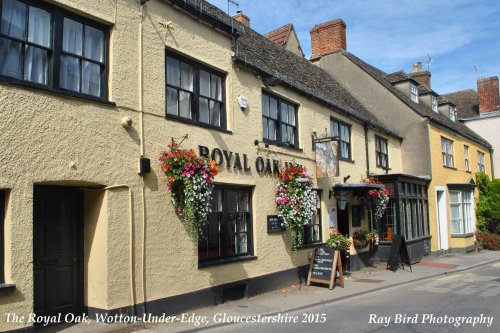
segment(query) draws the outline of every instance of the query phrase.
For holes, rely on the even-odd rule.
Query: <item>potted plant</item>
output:
[[[313,189],[313,181],[304,167],[297,165],[288,165],[282,169],[278,176],[278,182],[275,195],[275,202],[278,214],[283,220],[283,226],[290,230],[293,241],[292,249],[295,251],[301,248],[303,236],[303,226],[309,222],[315,213],[316,207],[316,194]]]
[[[325,244],[339,251],[349,251],[351,245],[351,241],[347,235],[343,235],[338,231],[333,229],[330,233],[330,237]]]
[[[213,177],[219,173],[219,169],[214,160],[198,157],[193,150],[182,149],[173,139],[167,150],[161,151],[159,159],[161,166],[161,170],[167,177],[166,186],[171,192],[171,199],[178,215],[182,217],[188,231],[193,236],[200,236],[202,231],[201,224],[206,221],[210,205]]]
[[[353,233],[352,237],[353,239],[353,245],[355,249],[362,249],[368,246],[368,242],[369,242],[368,236],[369,232],[365,229],[356,229]]]

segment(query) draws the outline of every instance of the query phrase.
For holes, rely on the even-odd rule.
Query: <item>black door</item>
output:
[[[337,206],[338,212],[338,230],[341,234],[345,235],[349,235],[349,204],[346,204],[345,208],[346,209],[342,210],[338,207]]]
[[[83,306],[83,222],[83,196],[81,190],[73,188],[50,186],[34,186],[34,310],[37,315],[43,316],[61,313],[64,319],[64,314],[71,313],[81,313]]]

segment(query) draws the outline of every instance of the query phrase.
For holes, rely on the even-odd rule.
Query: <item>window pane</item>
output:
[[[296,126],[295,125],[295,108],[293,106],[289,105],[288,108],[288,119],[289,124]]]
[[[178,91],[175,89],[168,87],[167,90],[167,113],[170,114],[174,115],[178,115]]]
[[[268,135],[269,140],[273,140],[274,142],[277,138],[276,134],[276,121],[270,119],[268,120],[269,128],[269,137]]]
[[[83,65],[82,72],[82,93],[89,94],[95,96],[101,96],[101,70],[99,65],[85,61],[81,64]]]
[[[227,208],[229,212],[238,212],[237,193],[236,191],[232,190],[228,190],[226,191],[227,203]]]
[[[244,192],[240,191],[238,193],[238,211],[241,212],[247,212],[249,211],[248,202],[249,204],[249,199],[248,192]],[[246,230],[246,225],[244,230],[245,232]]]
[[[281,142],[287,144],[285,143],[289,143],[289,141],[287,135],[287,126],[283,124],[281,126],[280,132],[281,130]]]
[[[199,98],[199,104],[200,102],[199,109],[199,121],[205,123],[209,124],[209,104],[207,99],[203,98]]]
[[[202,70],[200,70],[200,79],[199,77],[200,83],[200,94],[204,96],[209,97],[210,95],[210,75],[209,73]]]
[[[336,122],[332,122],[331,125],[332,129],[331,127],[332,136],[337,137],[335,136],[339,136],[338,123]]]
[[[269,139],[269,135],[268,122],[267,118],[263,117],[262,120],[263,136],[264,139]]]
[[[182,63],[180,65],[181,85],[182,88],[191,91],[193,91],[193,70],[192,66]]]
[[[0,37],[0,74],[2,75],[20,79],[21,75],[22,44],[17,42],[11,41]]]
[[[89,58],[96,61],[103,62],[104,38],[104,33],[101,31],[85,25],[85,57]]]
[[[167,58],[167,82],[168,84],[173,86],[178,87],[180,86],[180,66],[179,61],[176,60],[171,58]]]
[[[187,92],[181,91],[179,91],[179,116],[186,118],[191,119],[191,94]]]
[[[287,136],[288,141],[290,144],[294,144],[295,143],[294,132],[294,128],[290,126],[288,126],[287,129]]]
[[[66,18],[64,18],[63,41],[63,50],[77,55],[82,55],[83,28],[82,24]]]
[[[221,108],[221,104],[214,101],[210,101],[210,124],[216,126],[220,126],[220,118]]]
[[[280,104],[281,112],[281,121],[287,123],[289,122],[288,115],[288,105],[285,103],[281,102]]]
[[[217,76],[213,75],[211,75],[211,93],[210,97],[219,101],[222,101],[222,95],[221,82],[221,78]]]
[[[26,49],[24,69],[24,79],[29,81],[42,84],[47,85],[48,81],[48,66],[47,51],[34,47],[28,46],[27,45]]]
[[[270,100],[270,117],[274,119],[278,119],[278,108],[277,99],[271,97]]]
[[[80,90],[80,64],[78,59],[72,57],[66,56],[61,56],[60,73],[60,87],[66,89],[79,92]]]
[[[265,95],[262,95],[262,109],[263,115],[268,116],[269,116],[269,97]]]
[[[28,41],[47,47],[50,47],[51,38],[51,32],[50,13],[42,9],[30,6],[29,9],[28,37]]]
[[[214,212],[221,212],[222,210],[222,195],[221,190],[213,190],[212,197],[211,211]]]
[[[25,39],[26,13],[26,5],[18,1],[10,0],[4,0],[2,7],[2,13],[1,32],[7,35],[18,38]]]

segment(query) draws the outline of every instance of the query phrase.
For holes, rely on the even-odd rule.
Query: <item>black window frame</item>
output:
[[[376,166],[381,168],[385,170],[389,170],[389,146],[388,141],[387,139],[377,135],[375,135]],[[382,146],[382,143],[385,144],[386,153],[385,153],[381,150]],[[386,165],[383,165],[384,157],[385,155],[385,159]]]
[[[299,132],[298,109],[298,104],[292,102],[274,94],[262,91],[261,106],[263,110],[264,98],[265,95],[269,100],[274,99],[277,101],[277,119],[273,120],[276,121],[276,140],[272,140],[264,136],[264,128],[262,128],[262,134],[263,142],[274,145],[287,147],[294,148],[299,148]],[[295,125],[288,123],[283,120],[282,111],[282,103],[293,107],[295,112]],[[294,130],[294,142],[292,143],[282,141],[282,132],[281,130],[282,126],[292,127]],[[273,119],[273,118],[264,115],[264,112],[262,112],[262,119]]]
[[[352,130],[351,132],[352,125],[344,122],[336,118],[332,117],[330,119],[330,131],[332,136],[336,136],[334,134],[333,127],[335,123],[337,124],[338,128],[338,141],[339,145],[338,150],[339,154],[339,160],[342,160],[352,162]],[[340,127],[343,126],[347,128],[348,129],[349,137],[349,142],[345,141],[342,140],[340,133],[341,132]],[[342,143],[346,144],[347,145],[347,149],[348,157],[344,157],[343,154]]]
[[[100,102],[109,103],[108,97],[109,93],[109,51],[110,27],[100,23],[44,2],[39,2],[31,0],[16,0],[29,6],[40,8],[50,13],[51,35],[50,34],[51,47],[47,48],[37,45],[26,40],[10,36],[0,33],[0,38],[2,38],[22,43],[24,50],[24,45],[35,45],[37,47],[48,51],[47,69],[48,81],[47,85],[8,76],[0,75],[0,81],[4,83],[42,90],[64,95]],[[72,55],[71,56],[79,59],[80,63],[85,60],[94,63],[98,63],[101,67],[101,95],[97,96],[62,88],[60,86],[60,74],[61,56],[68,52],[63,51],[63,23],[65,17],[86,26],[88,26],[103,32],[103,62],[99,63],[84,56]],[[0,0],[0,18],[2,14],[3,4],[3,0]],[[80,64],[80,84],[83,76]],[[24,68],[24,55],[21,61]],[[81,44],[84,45],[84,39]]]
[[[200,259],[200,245],[201,239],[198,240],[198,267],[200,268],[215,265],[247,260],[256,259],[254,256],[253,233],[253,198],[254,186],[244,186],[220,184],[215,184],[213,190],[221,190],[222,196],[222,212],[209,212],[209,214],[221,214],[222,218],[221,229],[219,234],[219,247],[221,248],[222,255],[215,257],[211,257],[204,259]],[[230,241],[229,223],[228,216],[231,213],[227,210],[228,206],[228,191],[237,191],[246,192],[248,196],[248,206],[246,231],[247,239],[247,252],[245,253],[231,255],[227,253],[227,246]]]
[[[321,205],[322,189],[314,189],[315,193],[316,191],[317,199],[315,217],[308,222],[308,223],[303,226],[303,242],[302,247],[305,248],[319,244],[322,244],[322,214]],[[312,233],[318,233],[318,239],[313,240],[308,242],[308,236]],[[317,230],[314,229],[317,228]]]
[[[179,121],[207,128],[225,131],[227,130],[226,101],[226,80],[227,74],[212,68],[201,63],[181,55],[168,49],[165,49],[165,57],[164,61],[165,67],[165,119],[170,120]],[[167,109],[168,107],[168,87],[186,92],[190,92],[180,87],[168,84],[167,75],[168,68],[167,64],[168,58],[170,58],[193,67],[193,90],[190,104],[191,108],[192,118],[188,118],[177,115],[169,114]],[[214,100],[211,98],[200,94],[200,72],[201,70],[213,75],[220,77],[221,81],[222,99],[216,102],[222,104],[220,116],[220,126],[218,126],[203,122],[199,120],[200,97],[210,100]]]

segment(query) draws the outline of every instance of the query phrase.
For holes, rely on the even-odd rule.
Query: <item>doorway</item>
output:
[[[338,207],[337,206],[338,216],[337,214],[338,220],[337,218],[338,224],[338,230],[341,234],[345,235],[349,235],[349,204],[346,204],[345,208],[346,209],[342,210]]]
[[[76,188],[55,186],[34,186],[33,236],[34,294],[34,311],[37,316],[49,316],[59,314],[64,315],[70,313],[81,313],[83,309],[83,194],[81,190]]]
[[[444,251],[448,250],[448,228],[447,221],[446,204],[446,200],[445,189],[437,188],[436,187],[437,209],[437,216],[438,238],[438,248],[440,251]]]

